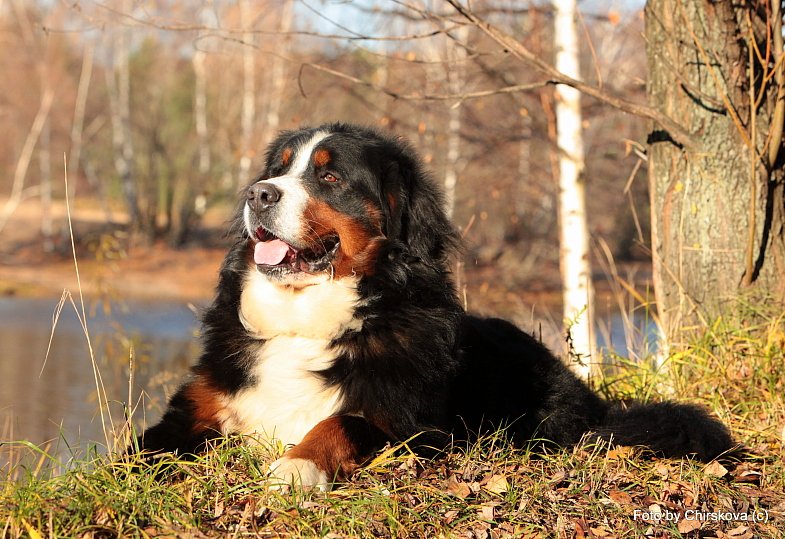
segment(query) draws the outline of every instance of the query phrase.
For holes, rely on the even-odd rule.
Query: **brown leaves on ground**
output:
[[[726,467],[716,463],[705,465],[679,460],[644,460],[634,451],[577,450],[546,455],[533,455],[508,449],[473,449],[468,453],[455,453],[434,461],[390,453],[374,462],[373,468],[358,471],[352,479],[328,494],[294,492],[283,496],[262,491],[251,492],[238,499],[213,496],[204,506],[206,529],[201,530],[209,536],[231,534],[282,537],[296,536],[412,538],[431,537],[478,539],[499,539],[527,537],[613,538],[632,537],[665,538],[680,534],[685,537],[744,539],[781,536],[785,531],[784,517],[785,494],[770,487],[782,483],[782,465],[748,462]],[[229,483],[236,470],[227,475]]]

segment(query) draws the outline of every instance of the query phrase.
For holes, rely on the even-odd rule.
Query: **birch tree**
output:
[[[239,167],[238,185],[242,184],[248,180],[252,159],[252,141],[256,111],[255,74],[255,57],[254,34],[247,30],[243,35],[243,87],[241,117],[242,146]],[[252,13],[250,0],[240,0],[241,16],[243,28],[249,30],[252,23]]]
[[[448,113],[447,151],[444,178],[444,183],[448,216],[452,217],[455,208],[458,176],[461,166],[461,102],[457,101],[450,106]],[[455,43],[447,42],[447,61],[444,66],[449,94],[458,95],[465,90],[465,73],[466,51],[464,47],[468,37],[468,26],[461,26],[455,33]]]
[[[141,222],[138,197],[134,174],[134,150],[132,141],[130,119],[130,65],[129,61],[130,47],[130,32],[127,27],[122,26],[114,30],[113,39],[113,71],[107,71],[107,85],[109,90],[114,158],[114,165],[122,186],[132,228],[138,227]],[[123,13],[131,13],[131,3],[127,0],[123,0],[121,7]]]
[[[267,103],[266,122],[264,129],[264,139],[260,146],[265,147],[272,141],[280,128],[280,115],[285,87],[287,62],[285,56],[291,40],[288,34],[291,28],[293,16],[293,0],[284,0],[280,10],[280,18],[278,28],[278,34],[275,38],[274,54],[271,62],[269,79],[270,87]]]
[[[592,286],[589,259],[589,234],[586,216],[583,137],[579,90],[565,85],[557,85],[555,89],[556,97],[556,111],[557,143],[559,155],[559,190],[560,264],[562,276],[564,317],[568,325],[568,338],[576,360],[572,367],[583,379],[588,379],[594,354],[592,319]],[[556,57],[555,68],[562,73],[576,79],[580,79],[576,16],[577,8],[575,0],[554,2],[555,14],[554,29]]]

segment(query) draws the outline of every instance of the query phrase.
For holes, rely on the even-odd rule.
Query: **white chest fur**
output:
[[[256,271],[250,271],[244,283],[241,297],[240,316],[242,323],[250,333],[260,339],[270,339],[276,336],[285,335],[317,338],[330,340],[351,329],[359,329],[362,323],[353,316],[359,301],[357,290],[357,280],[352,278],[333,280],[326,274],[315,277],[316,281],[309,286],[299,288],[278,285],[269,281],[265,276]]]
[[[266,440],[276,439],[286,444],[297,444],[319,422],[335,413],[340,407],[342,398],[339,386],[326,386],[323,379],[314,372],[329,367],[334,359],[334,354],[327,349],[328,341],[319,339],[290,336],[279,336],[265,342],[260,348],[253,373],[255,385],[240,391],[225,401],[226,416],[222,428],[227,432],[259,435]]]
[[[330,341],[346,331],[360,328],[362,323],[353,316],[359,300],[354,279],[331,280],[327,275],[316,277],[313,284],[302,288],[284,287],[271,283],[264,275],[251,270],[244,283],[239,314],[245,329],[253,336],[261,340],[252,371],[255,384],[226,399],[222,424],[225,432],[260,435],[265,439],[277,439],[286,444],[297,444],[316,424],[338,411],[343,401],[339,386],[327,386],[316,372],[331,367],[337,352],[330,347]]]

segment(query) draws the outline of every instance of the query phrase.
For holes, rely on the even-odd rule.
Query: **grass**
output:
[[[687,460],[644,459],[637,450],[587,445],[545,453],[509,447],[500,433],[432,460],[422,460],[401,447],[386,451],[331,493],[268,491],[264,483],[266,465],[277,455],[231,438],[192,462],[171,457],[141,468],[138,462],[92,454],[71,461],[65,468],[49,459],[41,447],[15,446],[13,451],[31,454],[27,466],[17,465],[0,491],[0,528],[3,537],[346,537],[424,538],[429,537],[502,538],[539,537],[721,537],[726,538],[781,537],[785,534],[785,465],[781,462],[785,419],[785,335],[782,315],[754,317],[758,323],[722,319],[671,357],[667,374],[627,362],[618,367],[602,391],[640,398],[657,398],[657,389],[666,382],[675,396],[712,408],[751,450],[751,457],[733,466],[705,465]],[[675,520],[687,511],[698,511],[710,520]]]

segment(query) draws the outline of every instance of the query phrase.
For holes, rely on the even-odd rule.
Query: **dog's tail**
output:
[[[692,456],[704,462],[708,462],[716,458],[733,457],[738,449],[726,427],[698,406],[667,401],[658,403],[623,405],[617,402],[610,406],[601,425],[593,429],[597,436],[619,445],[638,446],[645,446],[659,456],[674,458]]]

